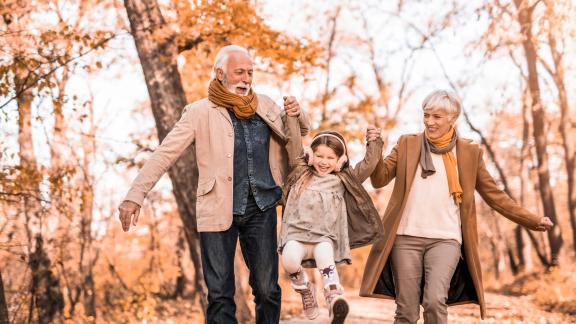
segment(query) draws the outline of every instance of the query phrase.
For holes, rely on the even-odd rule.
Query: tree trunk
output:
[[[184,296],[185,287],[186,283],[186,278],[184,270],[183,262],[182,262],[184,247],[185,249],[185,243],[184,241],[185,239],[182,227],[179,229],[178,235],[178,239],[176,245],[176,254],[178,266],[180,272],[176,280],[174,293],[172,297],[175,298]]]
[[[187,104],[176,62],[178,51],[177,47],[172,37],[157,39],[161,36],[156,32],[166,28],[164,20],[156,0],[124,0],[125,6],[146,82],[153,114],[155,119],[158,136],[161,142],[180,117],[182,109]],[[196,227],[196,217],[195,212],[197,180],[197,170],[194,150],[191,146],[171,168],[168,172],[173,186],[173,190],[182,222],[184,227],[191,258],[195,268],[194,287],[196,292],[201,292],[200,300],[204,313],[207,306],[207,289],[203,280],[200,256],[199,236]]]
[[[32,274],[31,295],[34,299],[34,306],[38,311],[38,323],[52,323],[57,314],[62,313],[64,306],[64,298],[60,290],[60,286],[59,279],[52,273],[50,260],[44,250],[42,237],[39,235],[35,235],[35,251],[30,257],[29,264]]]
[[[33,142],[31,120],[31,107],[33,96],[31,90],[21,91],[27,87],[29,81],[28,72],[24,69],[19,70],[14,80],[16,92],[21,94],[17,97],[19,131],[18,136],[21,175],[20,184],[26,194],[24,198],[23,211],[25,218],[25,225],[28,238],[29,254],[28,264],[32,275],[29,316],[29,321],[33,319],[33,312],[35,308],[38,313],[38,321],[45,323],[51,322],[58,313],[62,313],[64,306],[64,299],[59,284],[59,280],[53,273],[51,267],[51,261],[44,249],[41,224],[43,211],[40,202],[42,198],[40,187],[41,176],[38,170],[36,159],[33,148]]]
[[[546,16],[550,26],[548,32],[548,39],[554,65],[554,71],[550,71],[558,92],[558,102],[561,116],[560,118],[559,131],[561,136],[564,155],[564,159],[567,176],[568,198],[568,209],[572,233],[573,248],[576,252],[576,190],[575,186],[576,154],[574,147],[574,138],[570,136],[569,132],[570,126],[570,113],[567,90],[565,84],[565,77],[563,59],[562,54],[558,48],[558,43],[554,31],[553,25],[559,23],[554,19],[553,4],[546,0]]]
[[[525,178],[525,161],[530,155],[530,150],[528,140],[529,140],[530,124],[528,118],[528,109],[525,98],[528,96],[526,88],[522,93],[522,145],[519,158],[519,171],[520,179],[519,202],[523,207],[525,203],[525,195],[524,195],[526,183]],[[525,249],[530,245],[525,245],[523,231],[525,231],[520,225],[516,225],[515,231],[516,253],[518,257],[518,272],[526,270],[526,259],[531,257],[529,253],[525,254]]]
[[[326,75],[324,87],[324,91],[322,95],[321,101],[322,107],[322,118],[321,122],[327,122],[329,118],[327,107],[327,103],[332,95],[329,86],[330,86],[331,66],[332,59],[334,58],[334,53],[333,49],[337,30],[337,23],[341,8],[337,7],[334,12],[333,16],[331,16],[329,20],[330,24],[330,33],[328,39],[327,48],[326,71]]]
[[[7,307],[7,303],[5,298],[3,282],[1,272],[0,273],[0,324],[9,324],[9,315]]]
[[[551,258],[550,262],[551,266],[559,266],[559,255],[563,242],[560,225],[559,225],[555,207],[554,198],[550,185],[550,180],[548,159],[548,155],[546,149],[547,144],[546,117],[545,111],[541,101],[538,77],[537,62],[537,54],[535,46],[533,42],[532,27],[532,19],[533,7],[528,7],[527,1],[517,0],[513,0],[518,10],[518,20],[523,38],[522,44],[524,49],[528,73],[528,85],[531,101],[531,108],[533,124],[533,134],[537,156],[538,166],[539,191],[541,198],[543,207],[544,215],[550,218],[555,225],[547,234],[550,245]]]
[[[517,225],[514,230],[514,236],[516,244],[516,255],[518,259],[516,271],[513,270],[513,274],[515,275],[521,272],[525,269],[526,263],[524,255],[524,252],[525,246],[522,233],[523,229],[520,225]]]
[[[84,278],[84,282],[82,290],[83,292],[83,302],[85,315],[96,319],[96,292],[93,274],[93,264],[87,269],[87,273]]]
[[[82,256],[80,260],[80,274],[83,279],[81,284],[83,295],[83,300],[85,315],[96,318],[96,291],[93,278],[93,269],[96,259],[94,254],[93,239],[91,230],[91,226],[93,221],[94,197],[94,190],[93,177],[91,173],[91,166],[95,158],[96,144],[95,136],[96,130],[94,119],[93,99],[88,106],[89,129],[88,133],[90,137],[82,141],[83,154],[82,173],[83,177],[80,178],[79,186],[82,190],[81,195],[81,220],[80,239],[82,251],[81,252]]]

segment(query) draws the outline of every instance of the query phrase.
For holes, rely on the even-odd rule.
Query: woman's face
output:
[[[319,144],[313,151],[314,156],[312,165],[319,175],[323,176],[333,172],[335,170],[337,162],[339,158],[333,149],[323,144]]]
[[[424,125],[426,129],[428,135],[430,139],[437,139],[441,137],[447,133],[451,128],[454,124],[455,120],[454,116],[448,113],[445,109],[441,108],[431,108],[424,111]]]

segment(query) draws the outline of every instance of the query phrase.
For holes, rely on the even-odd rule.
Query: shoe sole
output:
[[[343,324],[346,318],[349,311],[349,307],[347,302],[345,300],[341,299],[335,301],[332,307],[333,314],[333,318],[331,324]]]
[[[312,320],[316,319],[319,315],[319,311],[311,315],[306,315],[306,316],[308,320]]]

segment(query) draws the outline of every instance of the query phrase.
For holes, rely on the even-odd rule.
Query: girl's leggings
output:
[[[312,243],[303,243],[298,241],[290,240],[286,244],[282,252],[282,263],[286,272],[293,274],[301,271],[301,266],[302,260],[314,258],[318,269],[323,279],[325,286],[330,283],[339,283],[338,275],[335,264],[332,244],[328,242]]]
[[[335,264],[334,260],[332,244],[328,242],[312,243],[303,243],[298,241],[290,240],[286,244],[282,252],[282,260],[284,269],[289,273],[296,273],[300,268],[302,260],[314,258],[318,269],[323,269]]]

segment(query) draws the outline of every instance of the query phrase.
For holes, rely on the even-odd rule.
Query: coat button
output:
[[[228,181],[232,181],[232,177],[229,176],[227,179]]]
[[[231,158],[231,154],[227,154],[227,157],[230,158]]]
[[[228,133],[228,136],[231,137],[234,135],[232,133]]]

